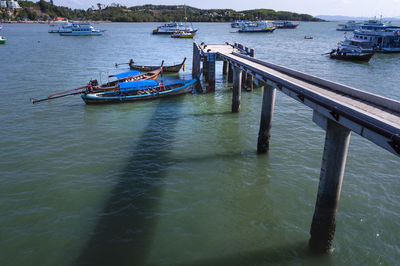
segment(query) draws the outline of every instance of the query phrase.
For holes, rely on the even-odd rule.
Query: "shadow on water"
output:
[[[331,265],[331,257],[329,256],[313,254],[308,248],[307,242],[299,242],[295,242],[289,245],[273,247],[274,248],[252,251],[246,251],[226,256],[222,256],[214,258],[209,258],[198,260],[189,260],[181,264],[176,264],[180,266],[189,265],[199,266],[202,265],[206,266],[211,265],[225,266],[226,265],[232,266],[253,265],[292,265],[290,264],[298,265],[302,265],[302,260],[305,265]]]
[[[156,216],[161,198],[162,190],[168,168],[178,161],[169,156],[174,136],[174,130],[181,117],[181,101],[160,100],[144,132],[138,140],[127,166],[123,170],[103,210],[95,228],[90,238],[79,257],[75,261],[74,265],[146,265],[153,238],[157,220]],[[188,260],[184,265],[263,265],[293,262],[311,257],[308,251],[306,243],[295,243],[284,247],[275,247],[253,252],[245,251],[241,253],[201,260]],[[229,160],[248,155],[253,153],[248,151],[227,154],[221,153],[210,156],[195,156],[191,158],[181,158],[180,161],[199,162],[211,160],[215,157],[222,158]]]
[[[173,162],[168,157],[173,139],[173,135],[178,119],[164,119],[173,111],[177,116],[181,106],[180,101],[160,100],[143,134],[139,139],[127,166],[123,171],[105,206],[101,216],[89,241],[81,254],[74,263],[78,265],[144,265],[149,248],[156,220],[154,216],[161,196],[163,180],[167,169]]]

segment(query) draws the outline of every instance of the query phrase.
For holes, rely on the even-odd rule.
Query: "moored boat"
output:
[[[49,28],[48,33],[59,33],[63,26],[64,27],[65,27],[72,24],[67,21],[52,21],[50,22],[49,23]]]
[[[248,23],[251,23],[251,21],[247,20],[235,20],[231,23],[231,27],[234,28],[240,28],[244,25]]]
[[[343,24],[338,24],[339,28],[335,29],[338,31],[353,31],[359,29],[362,23],[357,22],[353,20],[351,20]]]
[[[350,61],[368,62],[372,57],[375,54],[373,53],[366,53],[354,51],[342,51],[338,49],[333,49],[329,54],[330,58],[335,59]]]
[[[136,70],[132,70],[127,72],[111,75],[109,77],[113,77],[118,78],[113,81],[109,81],[103,84],[99,84],[97,80],[91,80],[88,84],[81,87],[51,94],[47,98],[39,99],[35,99],[31,98],[31,103],[36,103],[53,99],[64,97],[71,95],[76,95],[84,93],[97,93],[111,91],[119,90],[121,86],[123,87],[128,85],[131,87],[136,87],[153,86],[157,84],[155,81],[161,72],[163,63],[159,69],[145,73],[140,74],[140,72]],[[140,83],[134,83],[136,82],[142,82]]]
[[[197,31],[197,29],[195,29],[191,26],[186,27],[183,23],[179,22],[171,22],[157,27],[157,29],[155,29],[151,32],[154,34],[166,35],[170,35],[177,31],[181,31],[184,30],[191,33],[196,33]]]
[[[195,34],[195,32],[190,32],[186,30],[182,30],[174,32],[171,36],[171,38],[194,38]]]
[[[109,92],[95,93],[85,93],[80,96],[86,104],[116,103],[120,103],[131,102],[142,100],[146,100],[165,97],[174,96],[187,93],[192,92],[197,81],[197,79],[193,79],[189,81],[182,81],[166,85],[160,83],[156,86],[145,88],[137,88],[123,87],[116,91]]]
[[[282,29],[293,29],[297,28],[299,24],[295,24],[290,21],[276,21],[272,22],[272,24],[275,28]]]
[[[152,71],[157,69],[161,66],[151,66],[139,65],[135,65],[133,60],[131,58],[128,64],[131,70],[138,70],[144,72]],[[186,56],[181,63],[176,65],[168,66],[163,66],[163,73],[175,73],[179,72],[182,67],[184,66],[186,60]]]
[[[104,30],[99,30],[94,28],[91,24],[92,23],[68,23],[60,28],[59,33],[62,36],[100,36],[104,34]]]
[[[240,28],[238,32],[241,33],[260,33],[262,32],[267,33],[271,33],[277,28],[268,25],[266,22],[256,22],[254,23],[246,24]]]
[[[363,52],[371,52],[396,53],[400,52],[400,26],[392,26],[389,24],[384,23],[380,20],[371,20],[359,26],[361,27],[355,30],[353,35],[351,38],[347,38],[340,44],[341,48],[345,48],[350,47],[353,49],[354,47],[359,49]]]
[[[0,37],[0,44],[6,44],[7,39],[1,36]]]

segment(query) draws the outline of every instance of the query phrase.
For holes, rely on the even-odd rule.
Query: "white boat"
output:
[[[100,36],[104,34],[104,31],[95,29],[91,24],[92,23],[70,23],[60,28],[59,33],[60,35],[65,36]]]
[[[362,23],[354,21],[355,20],[351,20],[344,24],[338,24],[339,28],[335,29],[338,31],[353,31],[359,29],[362,24]]]
[[[381,21],[376,20],[372,20],[367,22],[360,26],[360,28],[354,31],[354,35],[350,39],[345,39],[341,45],[346,48],[351,45],[357,47],[364,52],[368,52],[372,50],[377,52],[390,53],[395,53],[400,52],[400,27],[396,26],[392,26]]]
[[[152,33],[155,34],[166,34],[164,35],[173,34],[174,32],[185,31],[190,33],[194,33],[197,32],[197,29],[195,29],[191,26],[185,26],[183,23],[179,22],[171,22],[157,27],[157,29],[154,29]]]
[[[59,33],[60,29],[64,26],[66,26],[70,24],[72,24],[67,21],[53,21],[49,22],[49,28],[48,33]]]

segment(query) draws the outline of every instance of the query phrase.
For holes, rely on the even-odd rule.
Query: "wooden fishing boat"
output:
[[[85,93],[80,96],[86,104],[119,103],[132,102],[142,100],[146,100],[174,96],[187,93],[192,92],[198,79],[193,79],[189,81],[182,81],[174,83],[168,85],[164,85],[160,83],[156,86],[145,88],[126,88],[122,87],[117,91],[106,92],[96,93]]]
[[[131,70],[136,70],[144,72],[146,72],[155,70],[159,68],[159,66],[151,66],[139,65],[135,65],[133,60],[131,59],[130,58],[129,66]],[[168,66],[164,66],[163,69],[163,73],[175,73],[179,72],[182,67],[184,66],[186,60],[186,56],[181,63],[176,65]]]
[[[113,75],[108,76],[111,77],[117,77],[117,80],[116,80],[99,85],[98,84],[97,80],[91,81],[88,86],[88,90],[91,92],[96,92],[107,91],[111,90],[118,89],[119,85],[117,84],[124,82],[131,82],[150,79],[155,80],[156,80],[162,71],[163,69],[163,60],[161,67],[155,70],[144,73],[139,74],[136,70],[131,71]],[[138,73],[134,75],[130,75],[133,73]]]
[[[40,99],[35,99],[31,98],[31,103],[36,103],[53,99],[64,97],[71,95],[76,95],[84,93],[97,93],[110,91],[119,90],[122,84],[128,84],[132,87],[137,87],[137,85],[132,85],[133,83],[143,81],[149,81],[147,86],[154,86],[158,83],[154,80],[156,80],[162,71],[163,61],[161,67],[155,70],[142,74],[138,71],[134,70],[126,72],[108,76],[111,77],[116,77],[117,79],[103,84],[99,84],[97,80],[90,80],[89,84],[81,87],[60,92],[55,93],[50,95],[46,98]]]
[[[367,62],[371,59],[374,54],[375,53],[368,53],[350,52],[339,52],[341,53],[336,52],[332,52],[328,55],[330,55],[330,58],[335,59],[350,61],[354,61]]]

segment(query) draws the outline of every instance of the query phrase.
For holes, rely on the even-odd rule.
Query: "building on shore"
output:
[[[13,9],[17,9],[21,8],[18,2],[19,1],[11,0],[0,0],[0,7],[3,8]]]

